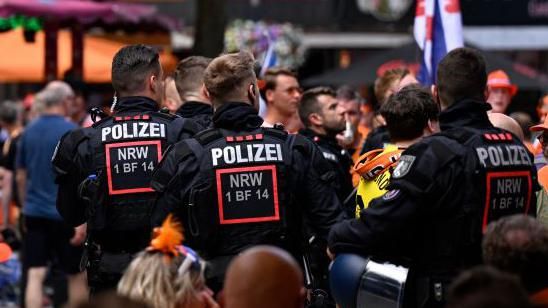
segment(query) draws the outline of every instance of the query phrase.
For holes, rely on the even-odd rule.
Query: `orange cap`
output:
[[[548,130],[548,115],[545,119],[543,124],[539,124],[531,127],[528,129],[531,131],[537,131]]]
[[[10,246],[5,243],[0,243],[0,262],[6,262],[10,258],[12,254],[12,250]]]
[[[488,76],[487,86],[490,88],[505,88],[509,90],[512,97],[516,94],[518,89],[516,85],[512,84],[511,84],[509,76],[502,70],[498,70],[491,72]]]

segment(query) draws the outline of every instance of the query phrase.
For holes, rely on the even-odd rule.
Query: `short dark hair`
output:
[[[390,137],[393,142],[400,141],[412,140],[423,135],[424,128],[428,125],[429,120],[437,121],[439,114],[439,107],[435,102],[430,92],[423,88],[417,85],[409,85],[389,97],[386,103],[382,105],[380,112],[386,121],[388,130]]]
[[[301,98],[298,111],[300,119],[307,128],[310,124],[308,117],[313,113],[321,113],[321,108],[317,99],[321,95],[326,95],[336,97],[336,93],[332,88],[328,87],[315,87],[304,92]]]
[[[349,101],[354,100],[358,101],[359,103],[363,103],[363,99],[359,92],[349,86],[346,85],[339,87],[336,92],[336,97],[339,99],[345,100]]]
[[[260,88],[260,93],[263,99],[266,101],[266,91],[275,89],[277,85],[277,77],[281,75],[286,76],[297,78],[297,74],[289,68],[281,67],[273,67],[266,70],[262,78],[264,85]]]
[[[16,103],[17,102],[9,101],[5,101],[1,103],[0,104],[0,121],[5,123],[9,125],[15,124],[17,122],[22,111],[22,109],[21,105]]]
[[[248,87],[250,83],[256,83],[256,76],[254,70],[254,59],[252,53],[245,51],[241,51],[236,53],[225,54],[213,59],[206,69],[204,75],[204,83],[209,93],[213,103],[217,105],[232,99],[236,99],[244,93],[246,93],[244,89]]]
[[[526,288],[530,293],[548,287],[548,229],[542,223],[531,217],[524,215],[511,215],[513,216],[504,217],[490,224],[484,237],[482,246],[484,262],[501,270],[509,272],[518,275]]]
[[[504,308],[531,307],[527,294],[515,276],[502,272],[490,267],[484,266],[480,266],[466,271],[456,278],[449,289],[446,308],[472,308],[493,307]]]
[[[206,68],[213,59],[201,56],[189,56],[179,62],[174,73],[174,77],[176,88],[182,100],[189,92],[194,92],[199,91],[203,84],[203,80]]]
[[[159,74],[161,69],[158,52],[151,47],[142,44],[126,46],[120,49],[113,58],[112,67],[112,84],[115,91],[121,96],[128,96],[144,90],[146,83],[146,79],[152,74]]]
[[[437,69],[437,80],[436,84],[439,96],[444,106],[449,106],[458,101],[464,99],[475,99],[483,101],[487,80],[486,64],[482,55],[476,50],[468,48],[457,48],[448,53],[440,62]]]

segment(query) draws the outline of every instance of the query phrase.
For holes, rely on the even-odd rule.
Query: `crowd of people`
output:
[[[212,58],[191,55],[179,62],[174,73],[165,77],[157,51],[145,45],[129,45],[119,50],[112,60],[113,102],[108,108],[87,110],[83,94],[71,81],[51,81],[26,103],[11,101],[0,102],[0,124],[2,128],[1,182],[2,232],[0,239],[0,265],[12,270],[0,272],[0,302],[32,308],[65,303],[70,307],[331,307],[363,307],[368,289],[362,285],[368,261],[408,268],[402,299],[394,299],[393,307],[548,307],[548,141],[548,95],[538,103],[538,124],[524,111],[504,115],[517,89],[503,70],[487,73],[481,53],[463,47],[449,52],[438,66],[436,85],[425,89],[406,68],[387,70],[374,84],[375,106],[363,98],[360,92],[346,85],[337,89],[323,86],[302,90],[297,74],[287,68],[270,68],[260,77],[253,54],[243,51]],[[344,281],[330,281],[330,263],[343,255],[360,255],[351,275]],[[65,277],[67,286],[57,283],[56,276]],[[66,291],[66,298],[55,299]]]

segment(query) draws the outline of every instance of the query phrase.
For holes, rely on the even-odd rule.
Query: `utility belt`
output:
[[[84,252],[80,264],[80,271],[87,269],[88,285],[92,288],[92,293],[96,293],[103,290],[115,289],[122,276],[134,257],[134,254],[127,252],[115,252],[105,251],[101,249],[101,246],[88,239],[84,245]]]

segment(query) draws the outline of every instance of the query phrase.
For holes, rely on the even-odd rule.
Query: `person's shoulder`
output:
[[[205,129],[206,128],[201,126],[196,120],[189,118],[185,118],[178,116],[176,116],[170,115],[174,118],[168,118],[164,117],[165,115],[159,112],[159,116],[169,121],[169,127],[177,131],[181,131],[181,130],[191,134],[192,135],[197,133]]]
[[[74,129],[66,132],[61,138],[59,142],[60,147],[74,148],[82,142],[90,137],[95,131],[91,128],[87,128],[77,127]]]
[[[89,128],[83,128],[79,127],[75,129],[67,132],[61,137],[55,149],[51,161],[54,166],[57,173],[63,173],[62,171],[67,169],[68,170],[70,166],[79,152],[79,146],[88,140],[93,132],[93,129]]]
[[[432,179],[439,171],[444,169],[448,164],[464,154],[462,145],[456,140],[440,134],[434,134],[421,140],[414,144],[404,151],[398,161],[397,165],[392,174],[393,180],[408,178],[414,179],[419,178],[428,178]]]

